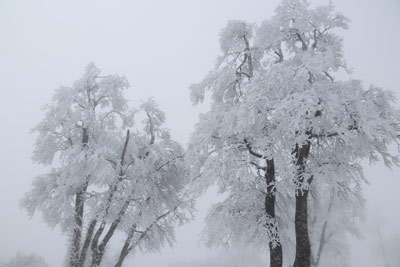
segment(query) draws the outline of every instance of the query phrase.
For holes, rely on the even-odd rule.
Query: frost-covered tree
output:
[[[263,52],[264,70],[260,76],[262,86],[254,86],[253,99],[259,98],[253,110],[272,110],[265,126],[274,125],[268,129],[268,135],[275,143],[279,143],[281,149],[292,153],[292,176],[295,187],[296,207],[295,221],[296,237],[296,256],[294,266],[310,266],[311,257],[311,248],[309,240],[307,203],[310,186],[313,180],[322,179],[329,187],[346,196],[360,187],[360,183],[365,180],[360,163],[363,158],[375,162],[381,155],[386,165],[397,164],[398,158],[390,154],[388,146],[391,142],[399,142],[399,112],[393,108],[393,94],[373,86],[365,90],[360,81],[351,79],[340,81],[335,79],[334,73],[340,70],[347,70],[342,49],[342,39],[336,34],[335,29],[346,29],[348,19],[339,13],[334,13],[333,6],[322,6],[311,9],[306,1],[283,1],[276,11],[276,15],[270,20],[264,22],[260,27],[257,44]],[[269,54],[278,55],[271,63]]]
[[[228,193],[228,197],[221,203],[214,206],[207,217],[208,226],[207,237],[207,244],[214,245],[235,243],[246,244],[262,244],[269,239],[270,258],[271,266],[282,266],[282,247],[275,210],[276,190],[275,162],[272,152],[274,145],[267,140],[264,145],[270,147],[269,151],[255,149],[257,140],[252,129],[246,126],[247,112],[241,107],[253,80],[254,73],[258,72],[260,68],[260,62],[254,60],[256,51],[251,47],[255,26],[242,21],[231,21],[221,33],[220,40],[221,49],[223,54],[217,60],[215,68],[200,83],[191,85],[191,100],[196,104],[204,100],[205,90],[211,91],[212,95],[211,111],[202,115],[189,144],[188,162],[191,163],[192,175],[195,179],[196,191],[201,192],[216,181],[222,193]],[[281,224],[287,220],[281,220]]]
[[[360,81],[352,79],[338,80],[335,74],[339,71],[348,72],[342,50],[342,39],[338,34],[338,30],[347,28],[348,19],[335,11],[332,5],[310,8],[308,1],[296,0],[284,0],[276,10],[274,16],[257,27],[243,22],[231,22],[222,32],[220,41],[223,54],[218,60],[215,68],[202,82],[191,87],[194,102],[203,101],[206,89],[212,92],[210,112],[202,115],[192,138],[190,151],[193,177],[200,188],[208,186],[216,181],[222,192],[229,192],[226,200],[213,207],[207,229],[214,241],[219,244],[229,240],[251,242],[267,237],[274,248],[274,241],[284,238],[287,234],[272,229],[284,229],[285,213],[291,204],[288,190],[293,190],[295,202],[295,252],[294,267],[310,267],[313,253],[317,262],[321,255],[319,247],[310,243],[308,202],[310,190],[315,191],[315,195],[332,195],[332,200],[318,201],[326,207],[315,211],[318,217],[321,210],[339,212],[341,228],[352,213],[331,208],[347,200],[357,205],[356,199],[360,199],[360,185],[365,180],[360,163],[364,159],[374,162],[382,158],[387,166],[398,163],[398,158],[390,154],[389,143],[399,142],[400,114],[393,106],[394,95],[375,86],[365,89]],[[273,161],[277,175],[271,184],[273,198],[266,198],[266,203],[262,205],[261,196],[268,196],[267,187],[261,185],[255,174],[267,175]],[[325,214],[321,219],[320,243],[325,244],[329,223]],[[277,217],[272,221],[268,207],[276,202],[278,209]]]
[[[166,242],[172,242],[174,235],[174,225],[185,222],[191,207],[183,192],[186,181],[182,147],[171,139],[167,130],[162,127],[165,116],[152,99],[144,103],[137,109],[129,109],[128,102],[124,96],[124,90],[128,88],[128,83],[125,78],[117,75],[102,76],[99,69],[89,63],[83,77],[74,83],[73,87],[61,87],[54,96],[52,103],[46,106],[46,117],[33,131],[38,132],[33,159],[38,163],[52,166],[51,171],[36,178],[33,183],[33,188],[21,202],[31,216],[37,209],[41,212],[46,222],[52,227],[58,225],[70,237],[70,249],[66,262],[68,267],[99,266],[111,239],[117,231],[125,233],[126,238],[114,266],[121,266],[129,252],[137,248],[147,251],[157,250]]]

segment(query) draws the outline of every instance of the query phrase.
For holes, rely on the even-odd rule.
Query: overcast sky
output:
[[[19,199],[29,190],[33,178],[45,169],[30,162],[34,137],[29,130],[43,118],[40,107],[50,100],[54,90],[61,85],[69,86],[83,74],[84,67],[92,61],[106,74],[124,74],[132,85],[126,95],[134,104],[153,95],[167,115],[167,125],[171,130],[173,138],[185,144],[197,120],[199,108],[191,106],[188,89],[190,84],[199,81],[212,67],[219,52],[218,35],[229,19],[241,19],[258,23],[271,16],[279,0],[213,0],[191,1],[187,0],[109,1],[0,0],[0,88],[1,92],[0,115],[0,260],[6,261],[19,251],[27,253],[35,252],[41,255],[54,267],[61,266],[64,258],[66,241],[56,228],[51,232],[37,214],[32,220],[18,206]],[[348,65],[354,69],[353,77],[394,91],[400,98],[400,0],[335,0],[334,5],[352,20],[349,30],[343,33]],[[398,167],[390,171],[380,165],[367,168],[367,176],[372,182],[366,189],[369,210],[380,209],[380,218],[384,221],[383,235],[388,238],[400,235],[399,195],[400,180]],[[203,258],[212,253],[197,246],[198,235],[204,225],[202,219],[214,196],[212,192],[201,199],[196,221],[178,229],[177,244],[174,249],[165,249],[160,254],[136,255],[131,260],[134,266],[167,266],[174,262]],[[368,235],[363,242],[354,241],[354,263],[371,262],[378,259],[366,258],[372,238]],[[328,3],[315,0],[311,3]]]

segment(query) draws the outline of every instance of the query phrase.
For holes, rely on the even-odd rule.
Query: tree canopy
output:
[[[174,239],[174,226],[185,222],[190,217],[191,201],[183,191],[187,181],[182,147],[170,138],[168,130],[162,127],[166,117],[152,98],[136,109],[130,109],[123,92],[129,87],[125,78],[117,75],[102,76],[99,69],[92,64],[88,64],[84,76],[71,87],[61,87],[54,96],[51,104],[46,106],[46,115],[42,122],[33,130],[38,133],[33,159],[37,162],[53,166],[48,173],[38,176],[34,181],[32,191],[27,194],[22,203],[31,215],[37,210],[41,212],[46,222],[52,227],[58,225],[71,238],[70,251],[67,261],[70,267],[84,266],[87,262],[92,266],[99,266],[108,244],[114,233],[120,231],[127,237],[114,266],[120,266],[130,251],[139,248],[145,251],[159,250],[165,242],[171,243]]]

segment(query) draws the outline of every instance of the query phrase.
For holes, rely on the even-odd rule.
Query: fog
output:
[[[0,119],[1,123],[0,140],[0,212],[0,260],[6,262],[19,252],[34,253],[42,256],[53,267],[62,266],[66,250],[66,239],[57,228],[50,230],[37,213],[31,220],[18,205],[19,200],[30,188],[33,178],[44,171],[43,167],[33,164],[31,158],[35,135],[29,131],[43,118],[41,107],[51,99],[54,90],[63,85],[68,86],[82,74],[85,66],[92,61],[105,73],[124,74],[132,86],[126,96],[135,104],[153,95],[167,115],[167,125],[174,139],[186,145],[200,111],[206,110],[208,106],[193,107],[189,99],[189,85],[200,80],[214,66],[214,60],[219,53],[218,34],[230,19],[240,19],[257,23],[271,16],[275,7],[279,4],[279,0],[220,0],[186,1],[182,0],[118,1],[44,1],[0,0],[0,88],[1,92]],[[343,32],[346,56],[349,67],[355,69],[351,77],[394,91],[400,98],[400,0],[334,0],[333,5],[352,20],[349,30]],[[365,171],[370,184],[364,187],[367,201],[366,221],[360,226],[364,235],[362,239],[351,238],[351,266],[384,266],[383,256],[375,247],[383,245],[391,266],[399,266],[400,234],[399,190],[400,186],[399,168],[387,169],[381,164],[370,166],[366,164]],[[250,265],[231,265],[229,256],[218,256],[221,252],[207,249],[199,241],[207,210],[217,198],[215,190],[211,190],[197,202],[196,220],[177,229],[176,245],[172,248],[164,248],[160,253],[148,254],[134,253],[125,266],[163,266],[167,267],[212,266],[223,266],[225,259],[227,266],[254,266]],[[328,3],[314,0],[313,4]]]

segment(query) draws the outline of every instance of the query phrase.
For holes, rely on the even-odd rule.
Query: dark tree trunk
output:
[[[295,261],[293,267],[310,267],[311,263],[311,249],[308,230],[308,218],[307,201],[308,191],[304,191],[296,196],[296,206],[295,221],[296,243],[296,254]]]
[[[275,172],[274,159],[267,159],[261,154],[253,150],[249,142],[245,138],[244,142],[250,154],[260,159],[266,159],[267,167],[262,167],[255,164],[258,169],[264,171],[264,175],[266,180],[267,188],[267,192],[265,198],[265,210],[268,217],[274,221],[269,223],[268,227],[270,232],[277,233],[278,236],[275,237],[270,235],[270,238],[274,238],[276,240],[270,240],[269,244],[270,254],[270,267],[282,267],[283,261],[282,245],[281,245],[278,226],[275,221],[276,217],[275,216],[276,190],[275,183]]]
[[[83,214],[84,204],[84,193],[83,188],[76,193],[75,200],[75,217],[74,215],[75,226],[73,231],[72,244],[69,266],[72,267],[78,267],[79,257],[80,245],[81,241],[83,218],[82,219]]]
[[[104,224],[103,222],[99,229],[96,233],[95,237],[92,242],[92,247],[91,245],[92,253],[92,262],[90,266],[95,267],[99,266],[101,262],[104,255],[105,249],[108,243],[113,235],[123,216],[124,216],[127,209],[130,203],[130,200],[127,200],[122,207],[117,217],[110,226],[109,230],[107,232],[102,240],[100,244],[98,244],[99,238],[104,229]]]
[[[138,243],[144,238],[145,238],[148,232],[155,225],[163,218],[167,216],[171,213],[171,209],[163,214],[157,217],[144,231],[140,231],[141,234],[133,245],[132,242],[133,236],[136,230],[136,224],[133,224],[131,227],[126,240],[122,249],[118,260],[114,267],[121,267],[126,257],[130,252],[131,250],[135,248]],[[174,211],[176,208],[175,206]]]
[[[275,220],[275,206],[276,198],[275,175],[275,171],[274,160],[267,160],[267,167],[265,172],[265,176],[267,185],[267,193],[265,199],[265,207],[267,215],[271,218]],[[270,240],[269,244],[270,256],[270,267],[282,267],[282,261],[283,259],[281,242],[279,241],[274,244]],[[279,230],[276,224],[270,226],[274,228],[274,232],[278,233]]]
[[[80,253],[78,265],[76,266],[80,267],[84,267],[83,266],[85,262],[88,249],[92,240],[93,235],[95,227],[97,222],[96,220],[92,220],[92,221],[89,226],[87,231],[85,240],[82,248]]]
[[[74,221],[75,225],[74,226],[72,241],[72,246],[71,251],[69,257],[69,267],[79,267],[79,256],[81,241],[83,221],[83,217],[85,197],[86,192],[88,185],[88,177],[85,177],[86,181],[77,191],[75,195],[75,202]],[[87,148],[89,140],[89,136],[86,128],[82,128],[82,149]]]
[[[117,262],[114,266],[115,267],[121,267],[126,257],[129,253],[130,249],[129,248],[129,243],[125,243],[123,248],[121,252]]]
[[[311,267],[311,247],[308,230],[308,211],[307,202],[308,194],[309,190],[304,188],[298,188],[295,193],[296,195],[295,227],[296,241],[296,250],[295,261],[293,267]],[[306,161],[310,151],[310,143],[308,142],[301,146],[296,145],[294,152],[296,157],[295,164],[297,168],[297,172],[296,179],[299,184],[307,183],[311,183],[311,178],[305,181],[304,175],[305,171]]]
[[[84,204],[85,200],[85,195],[87,190],[88,184],[88,176],[86,181],[75,195],[75,205],[74,220],[75,224],[73,232],[72,242],[72,246],[71,251],[69,257],[69,267],[79,267],[79,263],[81,243],[83,223]]]

